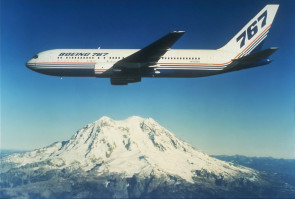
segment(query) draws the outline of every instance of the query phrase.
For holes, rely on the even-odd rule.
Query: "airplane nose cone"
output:
[[[33,60],[29,60],[26,64],[26,67],[32,70],[33,70],[33,69],[35,65],[36,64],[31,61]]]
[[[30,66],[29,62],[26,62],[26,67],[29,68],[30,68]]]

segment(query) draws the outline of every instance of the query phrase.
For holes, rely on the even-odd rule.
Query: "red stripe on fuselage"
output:
[[[34,63],[37,64],[95,64],[95,62],[37,62],[39,63]]]

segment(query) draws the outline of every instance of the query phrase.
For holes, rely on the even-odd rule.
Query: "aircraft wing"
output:
[[[138,69],[146,67],[153,65],[155,65],[158,61],[171,47],[185,32],[183,31],[174,31],[170,33],[169,33],[163,37],[142,49],[127,57],[121,60],[114,65],[114,68],[137,69]]]
[[[140,69],[146,69],[150,66],[156,65],[158,61],[171,47],[185,32],[183,31],[174,31],[169,33],[163,37],[142,49],[123,59],[117,62],[111,69],[112,73],[111,80],[111,85],[126,85],[129,83],[137,82],[141,81]]]
[[[233,59],[231,64],[226,68],[225,68],[223,72],[228,72],[240,70],[250,68],[267,64],[271,62],[271,60],[267,58],[279,48],[270,48],[257,52],[253,53],[237,59]]]

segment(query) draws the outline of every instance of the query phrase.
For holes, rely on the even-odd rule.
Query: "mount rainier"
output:
[[[79,130],[67,141],[53,143],[52,145],[26,153],[17,153],[1,157],[0,178],[0,198],[7,198],[15,197],[20,198],[152,198],[173,198],[252,197],[288,197],[290,190],[295,191],[293,186],[286,184],[282,184],[273,179],[267,174],[245,167],[215,159],[207,155],[175,137],[172,133],[161,126],[151,118],[146,119],[134,116],[125,120],[116,121],[107,117],[103,117]]]

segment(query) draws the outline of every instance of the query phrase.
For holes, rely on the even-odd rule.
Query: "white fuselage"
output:
[[[50,50],[39,53],[27,63],[28,67],[38,72],[50,75],[59,76],[81,76],[110,77],[110,70],[114,64],[124,58],[138,51],[140,49],[57,49],[55,50]],[[178,50],[169,50],[160,58],[156,65],[150,66],[147,70],[141,71],[142,77],[197,77],[218,74],[237,56],[231,52],[220,50],[183,50]]]
[[[141,49],[60,49],[44,51],[36,55],[27,63],[27,67],[33,70],[44,74],[58,76],[76,76],[99,77],[110,77],[112,85],[126,85],[129,83],[140,82],[142,77],[199,77],[212,75],[240,70],[268,64],[272,61],[268,57],[278,48],[273,48],[261,50],[263,40],[267,37],[270,28],[279,6],[279,5],[268,4],[256,15],[227,43],[222,47],[216,50],[198,50],[184,49],[171,50],[172,45],[184,34],[184,31],[174,31],[169,33],[145,47]]]

